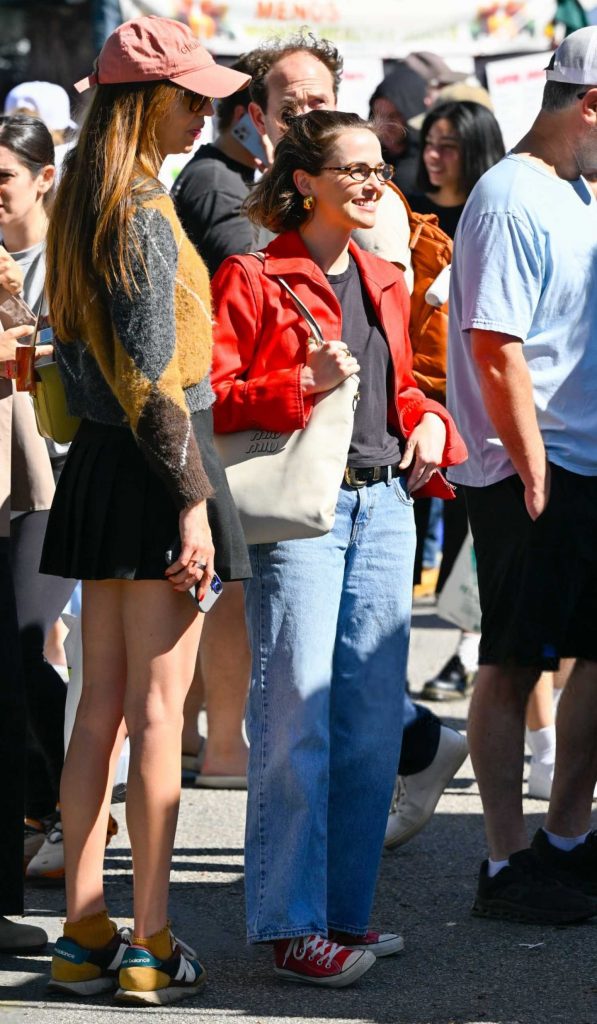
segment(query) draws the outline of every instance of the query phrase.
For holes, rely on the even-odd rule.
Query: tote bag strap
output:
[[[324,338],[320,327],[308,308],[296,294],[284,278],[279,275],[274,275],[276,279],[291,297],[295,305],[305,320],[309,327],[316,342],[319,347],[324,344]],[[252,252],[247,254],[256,257],[263,265],[265,262],[265,255],[261,252]]]
[[[39,333],[40,327],[40,322],[42,314],[41,311],[44,305],[45,293],[45,288],[42,288],[35,310],[30,310],[35,319],[34,329],[28,343],[33,347],[35,347]]]

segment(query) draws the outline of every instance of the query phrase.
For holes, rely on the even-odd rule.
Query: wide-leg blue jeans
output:
[[[254,660],[247,723],[250,745],[248,803],[245,860],[248,938],[254,942],[317,933],[326,935],[329,927],[360,935],[368,927],[387,819],[400,754],[404,692],[410,626],[415,532],[412,502],[401,477],[355,489],[341,486],[333,531],[319,538],[251,547],[253,578],[246,583],[247,616]]]

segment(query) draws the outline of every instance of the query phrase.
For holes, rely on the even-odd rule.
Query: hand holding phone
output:
[[[190,591],[198,607],[201,612],[205,613],[211,609],[223,590],[223,584],[217,573],[214,573],[208,591],[202,599],[197,598],[197,587],[194,593]]]
[[[270,163],[259,132],[255,126],[249,114],[245,113],[236,123],[231,129],[232,136],[254,157],[262,164],[267,165]]]
[[[206,613],[213,606],[223,590],[223,584],[217,573],[214,572],[209,587],[202,597],[199,597],[199,586],[197,585],[186,591],[193,600],[200,611]],[[179,536],[165,553],[165,559],[166,565],[171,566],[178,560],[181,552],[181,544]]]

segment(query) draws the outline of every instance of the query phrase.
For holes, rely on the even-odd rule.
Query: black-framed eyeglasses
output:
[[[597,86],[591,86],[581,92],[576,94],[578,99],[583,99],[588,93],[590,91],[595,88],[597,88]]]
[[[182,89],[183,94],[187,102],[188,107],[191,113],[198,115],[205,106],[213,103],[215,97],[210,97],[192,92],[186,89]]]
[[[366,182],[373,172],[380,183],[386,183],[391,179],[394,173],[394,166],[388,163],[382,163],[372,167],[364,163],[355,163],[344,166],[327,166],[322,168],[322,170],[327,169],[345,173],[349,175],[353,180],[362,183]]]

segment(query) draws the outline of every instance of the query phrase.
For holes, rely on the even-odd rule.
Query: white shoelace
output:
[[[319,966],[323,966],[327,969],[331,969],[333,960],[338,951],[342,948],[341,944],[330,942],[317,934],[306,938],[302,937],[291,940],[285,953],[284,966],[291,955],[297,960],[303,960],[309,952],[309,961],[316,961]]]
[[[390,811],[391,814],[395,814],[398,808],[400,801],[405,796],[405,789],[402,777],[398,774],[396,781]]]

